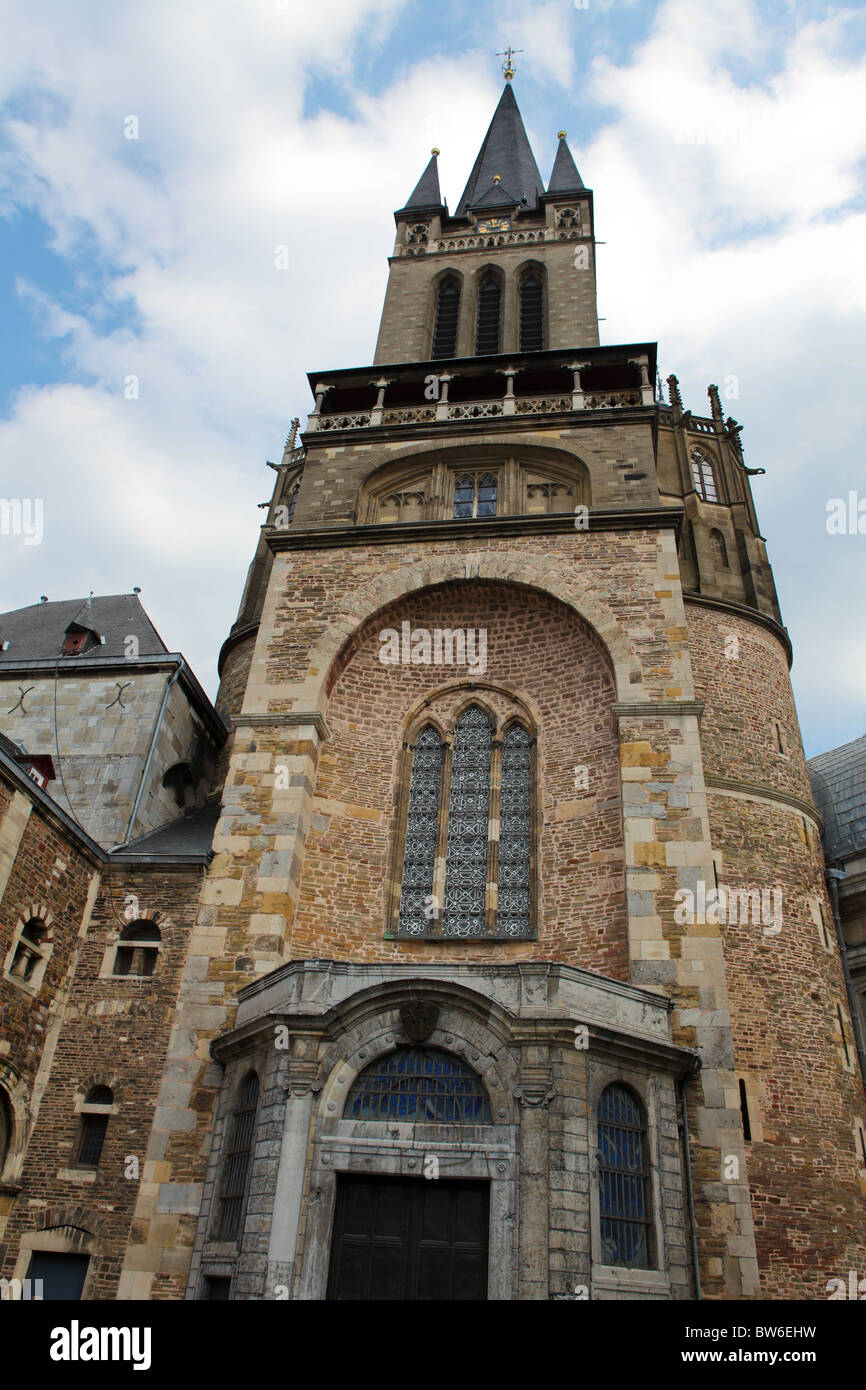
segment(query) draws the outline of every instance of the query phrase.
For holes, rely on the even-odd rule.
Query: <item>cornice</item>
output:
[[[704,781],[707,787],[720,792],[745,796],[749,798],[778,803],[782,804],[813,820],[821,833],[823,833],[824,823],[823,818],[812,803],[793,794],[785,793],[758,783],[745,782],[705,772]]]
[[[762,626],[779,640],[785,649],[789,668],[793,660],[793,648],[787,629],[775,619],[745,604],[683,589],[683,600],[685,604],[708,607],[724,612],[728,612]]]

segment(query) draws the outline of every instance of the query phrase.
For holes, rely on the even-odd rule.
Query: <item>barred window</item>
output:
[[[499,352],[501,293],[500,284],[494,274],[488,272],[480,283],[478,293],[476,336],[476,355],[495,354]]]
[[[230,1125],[231,1136],[228,1150],[225,1155],[217,1240],[231,1240],[237,1238],[246,1193],[259,1093],[259,1080],[256,1072],[251,1072],[243,1082]]]
[[[544,346],[543,317],[543,289],[540,277],[535,272],[531,272],[522,279],[519,288],[519,321],[520,351],[542,350]]]
[[[462,1059],[441,1050],[403,1047],[381,1058],[362,1071],[349,1092],[342,1118],[365,1121],[394,1120],[423,1123],[492,1123],[488,1096],[480,1077]]]
[[[431,358],[436,359],[453,357],[456,353],[460,295],[460,284],[454,276],[447,276],[439,284],[437,294],[435,322]]]
[[[532,935],[533,738],[521,724],[512,724],[501,744],[494,739],[494,722],[480,706],[472,705],[462,713],[454,728],[450,757],[438,732],[430,726],[423,728],[410,752],[411,772],[402,856],[402,875],[397,923],[397,934],[412,937],[466,938],[487,936],[521,938]]]
[[[91,1089],[81,1107],[81,1118],[75,1166],[94,1169],[98,1167],[104,1143],[113,1102],[113,1092],[108,1086],[98,1086]]]
[[[597,1115],[598,1173],[601,1228],[601,1259],[604,1264],[640,1268],[650,1268],[650,1218],[649,1214],[646,1128],[640,1103],[631,1091],[620,1083],[606,1086],[599,1100]]]
[[[705,501],[718,502],[718,494],[716,478],[713,462],[709,456],[699,448],[694,448],[691,452],[691,463],[694,486],[699,496]]]

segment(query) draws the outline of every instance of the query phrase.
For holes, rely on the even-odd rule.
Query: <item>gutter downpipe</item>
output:
[[[702,1300],[702,1292],[700,1274],[690,1152],[686,1090],[687,1082],[701,1069],[701,1060],[699,1056],[694,1056],[688,1069],[680,1078],[678,1085],[680,1099],[686,1185],[691,1235],[691,1244],[696,1296],[696,1300]]]
[[[118,845],[113,846],[113,850],[121,849],[129,843],[143,795],[147,777],[155,749],[157,737],[162,723],[170,692],[185,668],[185,662],[182,657],[176,670],[166,683],[161,703],[152,732],[148,754],[142,773],[136,797],[126,829],[124,840]]]
[[[843,870],[827,866],[826,878],[830,894],[836,932],[846,987],[847,1000],[853,1028],[861,1076],[861,1081],[866,1091],[866,1055],[860,1022],[858,1002],[855,995],[847,955],[847,949],[841,922],[838,887],[839,879],[848,876]]]

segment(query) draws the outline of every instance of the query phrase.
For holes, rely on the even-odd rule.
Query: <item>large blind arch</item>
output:
[[[404,742],[396,802],[388,934],[413,938],[531,938],[536,932],[534,889],[537,838],[536,735],[534,722],[520,702],[505,697],[512,708],[502,712],[474,691],[456,702],[447,718],[421,713],[411,724]]]

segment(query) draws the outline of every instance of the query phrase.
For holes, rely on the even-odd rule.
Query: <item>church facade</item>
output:
[[[218,706],[178,716],[161,786],[186,802],[175,820],[149,795],[150,820],[118,846],[84,837],[65,974],[42,967],[48,1005],[29,977],[2,980],[8,1018],[22,1019],[5,1054],[7,1156],[0,1180],[3,1275],[76,1268],[80,1297],[187,1299],[567,1299],[824,1298],[827,1281],[866,1268],[866,1137],[856,1027],[824,875],[823,822],[812,797],[789,677],[790,654],[737,425],[710,385],[706,415],[685,408],[675,376],[661,392],[654,342],[599,345],[593,204],[562,134],[545,187],[508,80],[454,215],[440,196],[435,152],[397,221],[374,364],[311,373],[314,406],[301,442],[289,438],[236,622],[221,652]],[[17,885],[14,846],[2,921],[9,977],[37,911],[12,901],[52,889]],[[79,828],[42,790],[36,811],[72,840]],[[44,1011],[50,1049],[29,1032],[23,1006]]]

